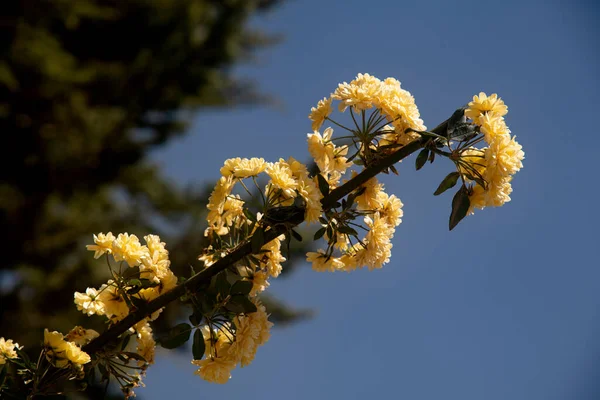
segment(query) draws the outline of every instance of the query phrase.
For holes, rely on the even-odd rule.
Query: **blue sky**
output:
[[[515,176],[512,201],[502,208],[482,210],[448,233],[447,222],[452,194],[436,197],[431,194],[451,167],[442,160],[415,172],[412,158],[399,166],[400,176],[385,177],[386,190],[403,199],[405,216],[395,235],[391,262],[381,270],[319,275],[307,265],[291,277],[274,282],[269,290],[292,305],[317,309],[314,319],[275,331],[249,367],[235,370],[228,385],[211,385],[194,376],[189,354],[175,355],[162,352],[146,378],[146,388],[137,392],[147,399],[181,398],[282,399],[315,399],[379,397],[404,399],[517,400],[594,399],[600,398],[600,269],[597,253],[598,197],[597,157],[599,68],[598,7],[591,2],[497,2],[291,1],[254,23],[285,38],[281,44],[262,53],[257,62],[238,71],[255,79],[263,91],[279,98],[279,106],[200,113],[189,135],[153,156],[176,182],[199,184],[216,179],[223,160],[230,157],[307,158],[306,133],[310,131],[309,108],[343,81],[350,81],[359,72],[396,77],[415,97],[425,123],[432,128],[478,92],[498,93],[509,107],[507,122],[526,152],[523,170]]]

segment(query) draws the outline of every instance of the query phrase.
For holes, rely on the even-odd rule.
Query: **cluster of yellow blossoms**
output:
[[[122,279],[129,274],[120,267],[118,273],[111,270],[113,278],[99,288],[87,288],[85,293],[75,292],[74,299],[77,309],[88,315],[97,315],[104,316],[112,323],[119,321],[130,313],[131,301],[126,296],[146,301],[150,301],[176,286],[177,278],[170,269],[169,254],[159,236],[155,235],[148,235],[144,237],[146,244],[142,245],[137,236],[126,233],[121,233],[116,237],[109,231],[107,234],[101,233],[94,235],[94,245],[88,245],[87,249],[94,252],[94,258],[98,258],[105,254],[110,254],[116,262],[123,262],[132,268],[139,268],[139,276],[131,276],[132,280]],[[162,310],[161,309],[136,324],[130,331],[135,334],[137,345],[136,350],[146,361],[139,361],[139,366],[146,366],[154,363],[155,342],[149,322],[156,319]],[[127,295],[133,284],[140,284],[143,279],[147,284],[143,288],[136,290],[134,294]]]
[[[90,329],[86,330],[81,327],[75,327],[65,338],[62,334],[56,331],[51,332],[45,329],[44,334],[44,345],[47,360],[58,368],[66,368],[70,366],[78,370],[82,376],[82,366],[90,362],[91,358],[88,354],[81,350],[81,346],[85,345],[91,340],[98,336],[97,332]]]
[[[12,340],[8,339],[6,341],[4,337],[0,337],[0,365],[5,364],[7,359],[14,359],[18,357],[18,355],[14,348],[20,349],[19,345]]]
[[[351,83],[344,82],[328,97],[318,102],[317,106],[312,108],[309,117],[312,121],[313,133],[308,134],[308,149],[324,178],[332,189],[338,186],[341,178],[353,164],[348,160],[358,157],[367,160],[376,150],[385,153],[407,144],[421,136],[407,129],[426,130],[412,95],[401,87],[400,82],[392,77],[382,80],[368,74],[359,74]],[[335,247],[342,254],[335,258],[330,252],[323,250],[307,253],[307,259],[317,271],[353,270],[365,266],[370,269],[379,268],[389,261],[392,245],[390,241],[394,234],[395,229],[401,222],[403,204],[396,196],[385,193],[377,178],[371,178],[354,193],[361,193],[355,197],[358,210],[368,231],[364,238],[353,244],[348,230],[336,229],[339,221],[334,216],[327,221],[321,221],[324,229],[329,227],[331,232],[336,235],[335,239],[329,238],[329,233],[324,237],[331,242],[335,242]],[[349,145],[335,146],[332,127],[325,128],[322,135],[318,131],[327,119],[352,133],[352,142],[358,150],[356,154],[348,158]],[[333,100],[339,101],[338,110],[344,113],[349,107],[355,124],[355,128],[347,128],[330,119]],[[361,115],[362,126],[355,122],[354,113]]]
[[[226,322],[212,329],[206,325],[201,329],[205,343],[205,351],[204,358],[200,360],[193,360],[191,363],[199,367],[195,373],[207,381],[223,384],[230,379],[232,370],[238,365],[242,367],[249,365],[254,358],[258,347],[267,342],[270,336],[270,329],[273,325],[269,320],[265,308],[255,296],[252,300],[257,308],[256,312],[238,315],[233,319],[234,329],[232,329],[231,323]]]
[[[511,181],[513,175],[523,167],[524,152],[521,145],[517,142],[505,123],[504,116],[508,113],[508,108],[496,94],[489,96],[482,92],[474,96],[465,112],[465,116],[471,119],[475,125],[479,125],[488,146],[482,149],[469,148],[463,153],[467,162],[482,176],[486,184],[485,188],[480,185],[474,185],[470,197],[470,214],[476,208],[482,209],[486,207],[498,207],[509,201],[512,190]]]

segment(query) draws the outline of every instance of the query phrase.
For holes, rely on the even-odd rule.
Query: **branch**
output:
[[[107,344],[116,339],[123,333],[138,322],[189,292],[195,292],[203,285],[208,284],[213,276],[224,270],[252,253],[251,237],[246,242],[207,268],[191,277],[191,278],[132,312],[123,319],[113,325],[98,337],[82,348],[89,354],[97,352]],[[324,211],[331,209],[334,204],[353,191],[370,179],[389,167],[425,146],[430,139],[425,137],[410,143],[365,169],[352,179],[341,186],[333,190],[321,200],[322,206]],[[297,224],[287,224],[287,226],[277,225],[265,232],[265,243],[269,242],[287,231],[289,227]],[[437,126],[435,130],[445,131],[445,122]]]

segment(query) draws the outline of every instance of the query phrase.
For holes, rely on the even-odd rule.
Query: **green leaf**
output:
[[[222,299],[223,299],[229,294],[231,286],[227,278],[227,271],[221,271],[213,278],[214,282],[213,286],[217,293],[220,294]]]
[[[253,287],[253,283],[251,281],[247,280],[238,280],[238,281],[234,283],[231,287],[230,292],[231,295],[248,295]]]
[[[163,348],[172,349],[179,347],[188,341],[191,333],[191,326],[186,323],[180,323],[171,329],[168,334],[160,339],[160,344]]]
[[[234,295],[230,299],[225,306],[227,310],[237,314],[246,313],[246,314],[256,312],[257,310],[255,304],[250,301],[245,295]]]
[[[203,317],[201,313],[196,310],[194,310],[194,312],[189,316],[189,320],[192,325],[194,326],[198,326],[202,320]]]
[[[292,237],[298,241],[298,242],[302,242],[303,239],[301,235],[297,232],[295,230],[291,229],[290,232],[291,230]]]
[[[352,228],[348,226],[339,226],[337,229],[340,233],[354,236],[358,236],[358,235],[357,231]]]
[[[255,232],[251,238],[251,243],[252,253],[257,254],[255,253],[259,253],[262,247],[265,243],[264,233],[264,229],[260,226]]]
[[[460,123],[465,123],[466,120],[464,116],[464,113],[467,108],[468,107],[464,106],[462,107],[457,109],[448,120],[447,129],[447,136],[450,137],[454,131],[456,125]]]
[[[463,185],[459,191],[455,195],[452,201],[452,209],[449,221],[449,229],[451,230],[466,216],[470,206],[470,202],[467,188]]]
[[[321,228],[315,232],[314,237],[314,239],[315,241],[321,238],[325,233],[327,228],[323,227]]]
[[[416,169],[416,170],[420,170],[425,164],[427,162],[429,155],[429,149],[426,148],[421,150],[416,159],[415,165]]]
[[[453,173],[448,174],[439,185],[435,192],[434,193],[435,196],[439,195],[443,193],[447,190],[455,186],[460,176],[460,173],[456,172],[451,172]]]
[[[432,163],[434,162],[436,153],[433,151],[432,150],[429,156],[429,162]]]
[[[257,221],[257,217],[256,216],[253,212],[246,208],[245,209],[244,207],[243,212],[247,219],[248,219],[253,222],[255,222]]]
[[[130,340],[131,336],[132,335],[125,335],[121,343],[121,351],[123,351],[127,346]]]
[[[323,195],[323,196],[327,196],[329,193],[329,185],[325,178],[320,174],[317,175],[318,185],[320,190]]]
[[[194,333],[192,349],[193,357],[195,360],[199,360],[203,358],[205,351],[205,343],[203,335],[201,329],[197,329]]]

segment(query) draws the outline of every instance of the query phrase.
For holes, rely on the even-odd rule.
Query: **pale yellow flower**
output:
[[[306,202],[305,221],[310,223],[318,220],[322,213],[321,199],[322,195],[316,183],[309,176],[308,171],[305,165],[290,157],[288,161],[292,174],[298,183],[297,191]]]
[[[250,158],[252,159],[242,158],[238,158],[227,159],[220,171],[221,175],[226,176],[232,175],[236,178],[242,179],[247,177],[256,176],[265,170],[268,165],[263,158]]]
[[[269,275],[264,271],[260,270],[255,272],[252,276],[252,280],[253,286],[250,293],[250,296],[254,296],[261,292],[262,292],[268,288],[270,284],[268,280]]]
[[[48,361],[58,368],[65,368],[71,364],[75,366],[88,363],[91,359],[89,355],[81,350],[75,343],[65,341],[63,335],[58,331],[50,332],[45,328],[44,335],[44,346],[46,349],[46,357]]]
[[[321,249],[316,252],[309,252],[305,255],[307,256],[306,260],[312,264],[312,270],[319,272],[333,272],[337,270],[345,268],[343,261],[338,258],[332,257],[327,258],[324,250]]]
[[[389,195],[383,191],[381,191],[378,196],[382,207],[377,210],[380,216],[385,222],[388,225],[393,227],[398,226],[402,222],[403,210],[402,211],[403,204],[400,199],[393,195]]]
[[[205,380],[213,383],[226,384],[231,377],[231,372],[235,367],[236,363],[228,358],[218,357],[211,357],[201,360],[193,360],[192,364],[199,367],[195,373]]]
[[[0,337],[0,365],[5,364],[7,359],[13,359],[18,358],[18,354],[15,350],[15,348],[21,349],[18,344],[9,339],[5,341],[4,337]]]
[[[80,326],[76,326],[69,332],[65,338],[65,341],[72,342],[81,347],[87,344],[92,340],[98,337],[99,333],[92,329],[86,329]]]
[[[270,336],[270,328],[274,325],[268,319],[268,315],[264,306],[255,298],[251,299],[257,307],[257,311],[249,314],[236,316],[234,322],[236,329],[235,341],[233,342],[229,351],[230,356],[239,363],[243,367],[249,365],[254,358],[257,348],[267,342]]]
[[[405,129],[410,128],[417,130],[426,130],[417,107],[413,96],[407,91],[401,88],[400,82],[394,78],[387,78],[382,83],[382,87],[377,102],[377,107],[381,109],[382,113],[387,116],[388,120],[394,127],[398,137],[394,142],[398,142],[399,137],[412,138],[415,136],[405,134]]]
[[[285,160],[281,159],[276,163],[270,163],[266,169],[266,173],[271,179],[269,183],[273,186],[282,190],[284,195],[290,198],[295,197],[295,191],[298,187],[298,183],[295,179],[289,166]]]
[[[480,116],[487,113],[492,113],[501,117],[507,114],[508,110],[507,106],[504,103],[495,93],[488,97],[484,92],[480,92],[478,96],[477,95],[473,96],[473,100],[468,104],[468,108],[465,112],[465,116],[472,119],[473,121],[477,123]]]
[[[332,112],[332,106],[331,108],[332,98],[324,98],[318,102],[317,107],[311,107],[311,113],[309,114],[309,118],[312,122],[312,131],[318,131],[325,120]]]
[[[148,321],[147,320],[143,320],[138,322],[134,327],[136,334],[137,345],[136,349],[137,353],[143,357],[148,365],[153,364],[154,362],[156,343],[153,337],[152,330]],[[138,366],[144,365],[145,363],[141,361],[138,361]]]
[[[117,261],[126,261],[131,268],[137,266],[141,263],[141,259],[148,254],[148,250],[146,246],[141,245],[136,235],[130,235],[127,233],[122,233],[113,241],[112,248],[112,254],[116,262]]]
[[[379,183],[376,177],[373,177],[366,182],[360,186],[365,188],[364,192],[359,196],[358,195],[355,199],[358,209],[362,210],[366,210],[377,211],[382,207],[382,203],[381,199],[380,194],[383,190],[383,184]],[[356,174],[353,170],[353,178]]]
[[[74,301],[78,310],[81,311],[89,316],[96,314],[99,315],[105,315],[104,304],[100,301],[99,297],[98,292],[95,288],[87,288],[85,293],[75,292],[74,295]]]
[[[228,176],[222,176],[216,184],[214,189],[209,198],[209,201],[207,207],[209,211],[207,218],[209,225],[222,226],[221,217],[226,200],[230,194],[235,184],[232,174]]]
[[[511,133],[506,124],[504,118],[501,117],[493,113],[488,113],[483,115],[479,118],[478,123],[480,126],[480,131],[484,134],[484,138],[487,143],[491,143],[496,140],[500,137],[506,137],[510,138],[510,133]]]
[[[377,78],[368,74],[363,74],[359,73],[355,79],[349,83],[344,82],[338,85],[338,87],[331,96],[332,99],[340,101],[339,106],[339,111],[344,112],[347,107],[352,107],[353,111],[357,113],[372,108],[374,104],[379,98],[382,87],[381,81]]]
[[[86,245],[87,250],[94,251],[94,258],[97,259],[105,253],[112,254],[112,245],[115,238],[111,231],[106,234],[100,233],[97,235],[93,234],[95,245]]]
[[[267,252],[263,253],[261,260],[261,268],[266,268],[267,273],[271,276],[275,278],[281,273],[282,267],[281,263],[287,260],[282,256],[281,249],[281,241],[280,237],[278,237],[269,242],[262,246],[261,250],[267,250]]]
[[[120,320],[129,314],[129,309],[125,301],[118,292],[118,289],[113,281],[109,280],[107,284],[103,284],[100,288],[98,298],[104,305],[105,315],[110,319]]]

